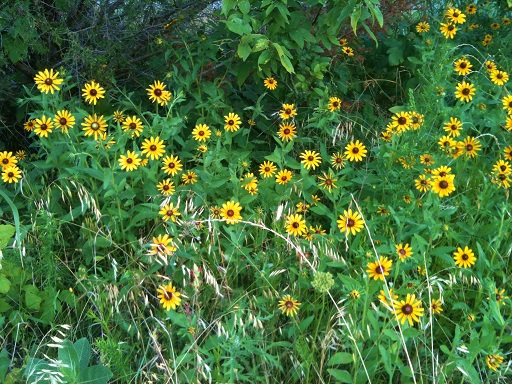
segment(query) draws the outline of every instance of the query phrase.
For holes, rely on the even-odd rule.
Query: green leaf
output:
[[[231,10],[235,8],[237,1],[238,0],[223,0],[222,3],[221,10],[221,14],[227,15],[229,12]]]
[[[344,370],[334,369],[329,369],[327,370],[334,378],[342,383],[352,383],[353,379],[351,375],[348,371]]]
[[[27,307],[27,309],[32,310],[38,310],[40,309],[40,305],[42,301],[41,297],[39,295],[39,291],[36,286],[30,285],[28,285],[24,287],[25,295],[25,303]]]
[[[249,13],[251,8],[250,1],[248,0],[243,0],[239,2],[238,7],[240,10],[243,15],[244,13],[244,15]]]
[[[252,31],[250,24],[246,23],[241,19],[237,17],[234,17],[229,20],[228,19],[225,23],[229,30],[241,36],[250,34]]]
[[[0,250],[4,249],[8,244],[9,241],[13,236],[15,232],[15,227],[12,225],[9,224],[5,225],[0,225]]]
[[[294,68],[291,62],[288,57],[284,56],[283,55],[280,59],[281,63],[288,73],[294,73]]]
[[[87,339],[85,338],[81,338],[74,343],[74,346],[78,357],[79,363],[78,368],[80,372],[86,369],[88,366],[90,358],[90,352],[91,348],[89,343]]]
[[[243,41],[249,36],[246,36],[242,37],[241,42],[238,46],[237,53],[240,58],[244,61],[246,61],[249,56],[252,52],[252,48],[251,47],[248,43],[247,41]]]
[[[105,384],[112,378],[113,374],[107,367],[98,365],[88,367],[79,373],[78,378],[80,383],[97,384]]]
[[[65,340],[61,342],[61,346],[58,350],[58,359],[64,364],[68,366],[65,368],[60,368],[68,379],[75,379],[79,371],[79,358],[76,350],[73,344],[70,340]]]
[[[315,317],[316,316],[312,315],[308,317],[300,322],[299,325],[300,330],[303,331],[311,324]]]
[[[0,294],[5,294],[9,292],[11,285],[11,284],[10,280],[5,277],[4,275],[0,275]]]
[[[361,15],[361,7],[359,6],[355,8],[354,9],[350,17],[351,19],[351,25],[353,29],[354,34],[357,35],[356,31],[358,22],[359,22]]]
[[[353,356],[351,353],[343,352],[339,352],[337,353],[331,357],[327,364],[328,366],[353,363],[352,362],[354,361]]]

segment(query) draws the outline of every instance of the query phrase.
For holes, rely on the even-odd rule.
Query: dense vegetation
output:
[[[511,7],[506,1],[454,2],[356,0],[324,2],[229,0],[214,2],[29,0],[8,2],[0,11],[2,89],[0,153],[0,382],[141,383],[184,382],[505,383],[511,380],[512,320],[509,281],[512,277],[510,182],[512,178]]]

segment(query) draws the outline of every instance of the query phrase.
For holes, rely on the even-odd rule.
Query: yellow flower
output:
[[[160,304],[162,304],[163,308],[168,311],[172,308],[174,310],[180,305],[181,301],[180,297],[181,293],[176,291],[175,286],[174,288],[171,281],[168,285],[163,285],[157,289],[158,294],[157,296],[160,300]]]
[[[53,72],[53,69],[46,69],[43,71],[38,72],[34,79],[38,89],[42,92],[46,93],[51,92],[49,93],[53,94],[55,90],[60,90],[59,86],[63,81],[63,79],[58,78],[59,72]]]
[[[182,165],[181,162],[178,157],[173,155],[168,155],[170,156],[165,157],[162,162],[165,165],[161,168],[167,174],[174,176],[182,169]]]
[[[126,156],[122,154],[118,160],[122,170],[126,169],[126,171],[132,171],[137,169],[141,164],[141,160],[137,154],[133,152],[128,150]]]
[[[82,96],[84,96],[87,103],[96,105],[98,100],[105,97],[104,94],[105,94],[105,90],[97,83],[93,80],[89,83],[85,83],[84,88],[82,90]]]
[[[223,219],[225,219],[227,224],[234,224],[238,222],[240,220],[242,220],[242,216],[240,214],[241,209],[242,211],[242,206],[237,202],[232,201],[228,201],[228,202],[223,204],[221,210],[220,214]]]
[[[381,256],[377,262],[370,262],[367,264],[367,268],[366,272],[368,272],[370,280],[372,278],[375,280],[380,280],[384,281],[385,277],[383,276],[388,276],[392,268],[392,261],[386,257]]]
[[[318,176],[318,179],[322,181],[317,185],[323,189],[327,189],[330,194],[332,188],[336,189],[337,188],[336,183],[339,179],[335,179],[333,174],[332,174],[330,170],[328,174],[324,172],[322,173],[323,175],[322,176]]]
[[[68,133],[68,129],[72,128],[75,124],[75,116],[71,115],[69,111],[65,110],[61,110],[56,113],[56,114],[54,118],[54,121],[57,127],[61,129],[63,133]]]
[[[164,221],[172,220],[170,221],[175,222],[176,222],[177,217],[181,215],[179,211],[177,205],[176,208],[172,202],[171,203],[163,205],[158,213],[163,216],[162,217]]]
[[[429,31],[430,29],[430,25],[426,22],[419,22],[416,27],[416,31],[419,33],[425,33]]]
[[[277,87],[277,82],[274,78],[270,77],[264,80],[264,85],[267,89],[271,90],[275,90]]]
[[[353,141],[348,144],[345,148],[345,152],[344,153],[348,161],[354,161],[358,162],[363,160],[362,159],[367,156],[366,155],[367,151],[365,146],[358,140],[356,140],[355,144]]]
[[[2,169],[2,180],[6,183],[17,183],[22,176],[22,173],[20,169],[15,165],[11,165],[11,166],[3,168]]]
[[[85,122],[81,124],[83,127],[83,131],[85,131],[85,136],[89,136],[93,135],[95,140],[101,139],[106,131],[107,125],[106,121],[103,119],[103,115],[99,117],[95,114],[93,116],[89,116],[85,118]]]
[[[509,297],[505,295],[505,289],[498,290],[500,289],[496,288],[494,290],[495,297],[493,298],[495,299],[498,306],[502,305],[506,305],[506,303],[502,300],[506,299],[510,298]],[[489,296],[487,299],[490,300]]]
[[[36,119],[31,119],[24,123],[24,129],[29,132],[31,132],[35,127]]]
[[[333,112],[340,109],[342,101],[337,97],[330,97],[329,100],[328,106],[328,110],[331,112]]]
[[[426,176],[427,175],[421,175],[418,177],[420,178],[415,180],[415,187],[421,192],[426,192],[430,189],[431,185],[429,181]]]
[[[494,354],[491,354],[487,356],[485,360],[487,365],[491,370],[495,371],[500,368],[500,367],[503,362],[504,358],[502,356]]]
[[[140,119],[136,116],[131,116],[133,117],[127,117],[122,126],[123,131],[127,132],[131,132],[131,137],[135,136],[139,137],[144,128]]]
[[[304,234],[306,232],[307,228],[305,220],[303,219],[301,215],[298,214],[288,215],[286,222],[286,229],[288,234],[295,236],[300,236]]]
[[[278,172],[276,176],[276,181],[277,183],[282,185],[286,184],[292,179],[293,175],[290,170],[282,170]]]
[[[146,90],[150,100],[154,103],[155,102],[162,106],[168,104],[172,96],[170,92],[165,90],[166,86],[161,81],[155,80],[153,85],[150,85]]]
[[[468,102],[472,100],[472,98],[475,93],[475,89],[473,85],[464,81],[462,83],[458,83],[456,87],[455,96],[457,98],[461,100],[462,101]]]
[[[148,255],[168,256],[174,253],[177,249],[173,244],[173,239],[166,234],[162,236],[161,234],[157,237],[153,237],[152,240],[151,249],[148,253]]]
[[[192,135],[195,140],[201,142],[206,142],[207,139],[211,137],[211,131],[208,125],[204,124],[197,124],[192,132]]]
[[[473,157],[477,156],[477,151],[481,151],[481,146],[480,142],[476,139],[470,136],[468,136],[463,142],[463,147],[465,151],[465,155],[472,158]]]
[[[296,137],[296,129],[295,124],[291,123],[282,123],[284,124],[280,124],[280,128],[278,132],[278,136],[279,136],[281,140],[289,142],[291,140],[295,137]]]
[[[464,250],[458,246],[458,250],[453,254],[455,264],[461,268],[466,268],[470,267],[475,264],[476,260],[476,258],[472,250],[466,246],[465,246]]]
[[[282,314],[286,314],[288,316],[292,316],[292,317],[296,315],[301,303],[294,299],[289,295],[286,295],[282,297],[282,301],[281,299],[278,304],[278,308],[282,311]]]
[[[8,168],[12,166],[16,166],[16,165],[18,161],[16,157],[15,156],[14,157],[12,152],[2,151],[4,152],[0,152],[0,165],[2,169]]]
[[[230,132],[234,132],[239,130],[241,124],[241,120],[239,116],[234,113],[230,113],[226,116],[224,116],[225,121],[225,125],[224,127],[226,131]]]
[[[396,253],[402,262],[404,262],[406,258],[410,258],[411,257],[413,253],[412,251],[412,247],[409,246],[409,244],[405,244],[404,247],[401,242],[400,244],[396,245],[395,244],[396,252]]]
[[[389,288],[389,294],[384,290],[380,290],[380,294],[378,296],[379,301],[383,304],[388,307],[391,307],[392,303],[397,299],[398,299],[398,295],[394,293],[392,288]]]
[[[168,196],[173,194],[175,190],[174,182],[170,179],[166,179],[159,183],[158,182],[157,188],[164,196]]]
[[[264,163],[260,165],[259,169],[260,175],[264,178],[272,177],[277,169],[273,162],[269,161],[264,161]]]
[[[440,314],[443,310],[442,306],[442,302],[438,299],[432,299],[431,302],[430,309],[433,314]]]
[[[504,85],[509,79],[509,76],[507,72],[502,71],[498,70],[495,70],[490,73],[490,78],[493,83],[500,86]]]
[[[148,157],[152,160],[158,159],[164,155],[165,151],[165,145],[163,140],[160,140],[159,136],[155,137],[150,137],[149,139],[145,139],[141,147],[142,151],[141,153]]]
[[[413,294],[407,294],[406,300],[395,300],[393,304],[395,309],[394,312],[397,318],[397,320],[401,321],[401,324],[404,324],[406,320],[408,321],[410,326],[414,326],[414,322],[420,322],[419,317],[423,316],[423,312],[424,310],[421,306],[421,301],[416,301],[416,296]]]
[[[441,24],[440,30],[447,40],[449,38],[452,39],[453,39],[457,31],[457,29],[455,25],[450,23],[441,23],[440,26]]]
[[[450,121],[445,123],[443,128],[447,133],[448,131],[448,135],[452,137],[456,137],[460,136],[460,132],[462,129],[462,123],[459,119],[454,117],[450,117]]]
[[[343,215],[340,215],[337,221],[338,227],[341,233],[345,233],[346,237],[350,234],[354,235],[358,232],[363,228],[365,223],[359,212],[355,211],[353,213],[352,209],[344,210]]]
[[[445,13],[445,17],[451,22],[457,24],[462,24],[466,21],[466,17],[459,9],[453,8],[449,8]]]
[[[454,175],[449,175],[441,177],[436,177],[430,182],[433,191],[441,197],[444,197],[450,195],[456,189],[454,185]]]
[[[314,151],[306,150],[299,156],[302,160],[301,162],[307,170],[311,169],[315,170],[317,166],[321,165],[321,159],[320,154]]]
[[[50,118],[48,118],[42,115],[41,119],[36,119],[36,121],[34,131],[39,137],[48,137],[49,133],[51,133],[53,128],[53,123]]]
[[[292,118],[298,114],[294,108],[294,104],[283,104],[282,107],[283,108],[280,112],[280,117],[284,120],[288,120],[286,119]]]
[[[345,163],[345,159],[343,154],[339,152],[338,152],[331,155],[331,165],[336,169],[340,169],[344,167]]]
[[[187,173],[182,175],[182,180],[184,184],[195,184],[197,181],[197,175],[196,173],[192,171],[188,171]]]
[[[472,65],[466,58],[462,58],[454,62],[454,71],[461,75],[465,76],[472,72],[471,67],[472,69]]]
[[[354,51],[351,47],[345,46],[342,49],[342,50],[346,55],[352,57],[350,56],[354,56]]]

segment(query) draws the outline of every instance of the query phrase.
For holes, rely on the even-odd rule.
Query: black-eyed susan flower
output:
[[[377,213],[382,216],[386,216],[390,215],[390,211],[389,210],[386,206],[382,204],[377,207]]]
[[[208,147],[206,145],[202,144],[197,147],[197,151],[199,151],[201,153],[206,153],[208,151]]]
[[[177,249],[173,242],[173,238],[166,234],[162,235],[160,234],[156,237],[152,237],[152,243],[150,244],[151,248],[148,252],[148,255],[152,255],[167,256],[172,255]]]
[[[493,166],[493,171],[497,173],[511,174],[512,173],[512,169],[511,165],[508,161],[502,160],[498,160]],[[1,155],[0,153],[0,157],[1,159]]]
[[[193,171],[189,171],[181,176],[183,184],[195,184],[197,181],[197,174]]]
[[[477,156],[477,152],[481,150],[481,145],[479,141],[475,138],[468,136],[463,142],[463,147],[465,152],[464,152],[467,158],[468,157],[472,158],[476,156]]]
[[[451,194],[456,188],[454,184],[454,175],[448,175],[441,177],[436,177],[430,182],[431,184],[432,191],[437,194],[442,198]]]
[[[11,165],[2,169],[2,180],[6,183],[16,183],[21,179],[22,175],[22,173],[20,169],[15,165]]]
[[[166,179],[159,183],[158,182],[157,188],[160,192],[162,195],[167,196],[171,195],[175,192],[175,188],[174,183],[171,179]]]
[[[451,38],[449,39],[453,39],[456,33],[457,33],[457,29],[455,25],[450,23],[440,23],[440,30],[446,39]]]
[[[449,8],[445,13],[445,17],[452,23],[457,24],[461,24],[465,23],[466,19],[466,17],[459,9],[455,8]]]
[[[462,128],[463,128],[462,123],[458,118],[454,117],[450,117],[450,121],[445,123],[443,129],[447,132],[450,137],[456,137],[460,136]]]
[[[242,220],[242,217],[240,213],[242,209],[242,206],[237,202],[231,201],[225,202],[222,206],[220,214],[223,219],[225,219],[227,224],[234,224],[238,223],[238,221]]]
[[[275,90],[277,87],[277,82],[273,77],[269,77],[264,80],[264,85],[267,89],[271,90]]]
[[[240,129],[241,121],[240,117],[236,114],[234,113],[230,113],[226,116],[224,116],[225,122],[224,129],[229,132],[234,132],[239,130]]]
[[[94,139],[97,140],[101,139],[106,132],[107,126],[107,122],[103,119],[103,115],[98,117],[96,113],[93,115],[91,115],[85,118],[83,123],[80,124],[84,127],[81,129],[85,132],[84,135],[87,136],[94,136]]]
[[[165,204],[162,206],[158,213],[161,215],[164,221],[168,221],[171,220],[172,222],[176,222],[178,216],[182,215],[179,211],[179,207],[177,205],[175,208],[174,203],[170,202],[172,203]]]
[[[374,262],[370,262],[367,264],[367,268],[366,272],[368,273],[370,279],[372,278],[375,280],[380,280],[385,281],[385,276],[389,276],[392,267],[393,261],[385,257],[380,256],[378,261]]]
[[[297,112],[295,108],[294,109],[294,104],[283,104],[282,106],[282,110],[280,110],[279,117],[280,115],[281,119],[286,120],[295,117],[297,114]]]
[[[53,69],[46,69],[37,73],[34,79],[37,87],[40,91],[46,93],[50,92],[52,94],[56,91],[60,90],[59,86],[63,81],[63,79],[58,78],[59,72],[54,72]]]
[[[470,267],[475,264],[476,260],[476,257],[471,249],[466,246],[465,247],[465,248],[458,247],[457,251],[453,253],[455,264],[461,268],[466,268]]]
[[[307,228],[305,220],[303,219],[301,215],[297,214],[292,214],[287,217],[286,221],[286,225],[285,225],[287,233],[294,236],[300,236],[304,234],[306,232]]]
[[[268,178],[273,176],[277,169],[273,162],[269,161],[265,161],[260,165],[259,170],[260,175],[264,178]]]
[[[69,111],[65,110],[59,110],[54,117],[54,121],[57,129],[61,129],[63,133],[68,133],[68,130],[72,128],[75,124],[75,118]]]
[[[454,62],[454,71],[460,75],[464,75],[463,76],[467,75],[472,72],[471,67],[472,69],[472,64],[466,58],[462,58]]]
[[[328,110],[331,112],[333,112],[340,109],[342,101],[337,97],[330,97],[329,100],[328,106]]]
[[[485,65],[489,73],[494,71],[497,70],[497,66],[495,62],[490,60],[489,60],[487,61],[486,61]]]
[[[168,311],[172,308],[174,311],[180,304],[182,299],[180,297],[181,293],[177,291],[173,285],[171,281],[167,285],[163,285],[157,289],[158,295],[156,297],[160,299],[160,303],[164,309],[164,310]]]
[[[344,210],[343,215],[340,215],[337,221],[338,227],[341,233],[343,233],[347,236],[350,234],[354,235],[361,230],[364,226],[365,222],[361,215],[356,211],[352,211],[352,209]]]
[[[348,161],[354,161],[358,162],[363,160],[363,158],[367,156],[366,155],[367,151],[365,146],[358,140],[355,141],[357,142],[351,141],[345,148],[345,153],[344,151],[345,156]]]
[[[504,148],[503,152],[506,160],[512,160],[512,146],[507,146],[509,147]]]
[[[505,127],[508,131],[512,131],[512,116],[508,116],[506,120]]]
[[[491,23],[490,27],[494,30],[496,30],[500,28],[501,26],[501,24],[496,22],[492,22],[494,23]]]
[[[496,371],[499,369],[504,360],[505,359],[501,356],[496,354],[491,354],[486,357],[485,361],[487,365],[491,370]]]
[[[430,30],[430,26],[427,22],[421,21],[423,22],[419,22],[416,26],[416,31],[419,33],[425,33],[429,31]]]
[[[31,132],[35,127],[36,119],[30,119],[24,123],[24,129],[29,132]]]
[[[165,157],[162,161],[163,165],[162,170],[167,174],[174,176],[179,172],[182,170],[182,164],[178,157],[173,155],[170,155]]]
[[[415,111],[411,111],[410,113],[411,119],[411,124],[410,124],[413,130],[417,130],[421,128],[421,127],[424,122],[424,115],[420,113]]]
[[[120,123],[124,122],[125,118],[126,118],[123,113],[122,111],[116,110],[113,114],[113,120],[116,122]]]
[[[483,46],[487,46],[490,45],[493,39],[492,35],[488,34],[487,33],[484,37],[484,39],[482,41]]]
[[[258,189],[258,179],[253,175],[255,174],[248,172],[244,177],[240,179],[242,187],[248,191],[251,195],[255,195],[257,193]]]
[[[474,85],[469,83],[465,81],[461,82],[463,83],[458,83],[456,87],[455,96],[458,99],[462,101],[467,102],[471,101],[476,91]]]
[[[446,152],[451,152],[452,148],[454,148],[456,145],[456,141],[451,138],[450,136],[446,135],[440,138],[438,142],[440,148]]]
[[[296,315],[298,311],[301,304],[301,303],[296,300],[289,295],[286,295],[281,298],[283,299],[279,301],[278,305],[278,309],[282,311],[282,314],[284,314],[292,317]]]
[[[150,100],[154,103],[155,102],[162,106],[168,104],[172,96],[170,92],[165,90],[166,86],[164,83],[158,80],[155,80],[153,85],[150,85],[146,90]]]
[[[154,137],[150,137],[149,139],[145,139],[141,147],[142,151],[141,153],[152,160],[156,160],[162,157],[165,153],[165,145],[163,140],[160,140],[159,136]]]
[[[410,258],[411,257],[413,253],[412,248],[408,243],[404,245],[402,243],[395,245],[396,254],[402,262],[404,262],[406,258]]]
[[[105,97],[105,90],[97,83],[93,80],[92,79],[90,83],[86,83],[82,89],[82,96],[85,97],[85,101],[89,103],[90,104],[96,105],[98,100]]]
[[[34,131],[39,137],[48,137],[49,133],[51,133],[53,129],[54,125],[50,118],[45,117],[47,116],[42,116],[41,118],[36,119]]]
[[[384,305],[388,307],[391,307],[392,303],[397,299],[398,299],[398,295],[395,294],[392,288],[388,288],[389,293],[385,290],[380,290],[378,297],[379,301]]]
[[[407,294],[406,299],[404,300],[395,300],[393,303],[394,309],[394,313],[399,321],[403,324],[408,321],[409,325],[413,326],[415,322],[420,322],[419,316],[420,317],[424,316],[423,315],[424,308],[421,307],[422,304],[420,300],[416,300],[416,296],[413,294]]]
[[[332,189],[336,189],[337,187],[336,182],[339,180],[334,177],[334,176],[330,170],[328,173],[324,172],[323,171],[322,176],[318,176],[319,181],[321,182],[317,185],[321,188],[326,190],[330,193]]]
[[[354,56],[354,52],[353,48],[352,48],[348,46],[344,46],[342,49],[343,53],[350,57],[353,56]]]
[[[221,208],[218,206],[213,206],[215,207],[210,207],[210,217],[214,218],[215,219],[219,219],[221,215]]]
[[[443,311],[441,299],[431,299],[430,310],[432,314],[439,314]]]
[[[474,4],[470,4],[466,6],[465,12],[468,14],[476,14],[477,10],[477,6]]]
[[[0,153],[0,165],[2,169],[8,168],[12,166],[16,166],[18,159],[14,156],[12,152],[4,151]]]
[[[391,126],[395,129],[398,134],[405,132],[407,130],[411,129],[411,126],[412,120],[410,112],[402,111],[403,112],[399,112],[392,116]]]
[[[277,183],[282,185],[286,184],[292,179],[293,175],[291,171],[285,169],[280,171],[276,174],[276,181]]]
[[[343,168],[345,164],[345,159],[343,154],[339,152],[332,154],[330,158],[332,167],[337,170]]]
[[[420,155],[420,162],[425,165],[429,166],[435,164],[435,162],[433,159],[432,155],[428,154],[423,154],[425,155]]]
[[[200,124],[196,125],[192,132],[193,139],[199,142],[204,142],[211,137],[211,131],[208,125],[204,124]]]
[[[123,124],[122,128],[124,132],[126,132],[130,133],[132,138],[133,137],[135,136],[139,137],[144,128],[141,120],[136,116],[128,116],[123,123]]]
[[[495,84],[501,86],[505,84],[509,80],[509,76],[507,72],[498,70],[495,70],[490,73],[490,80]]]
[[[279,138],[283,141],[287,141],[288,142],[292,140],[296,137],[296,127],[294,123],[281,123],[280,126],[278,133]]]
[[[122,170],[131,171],[136,170],[141,164],[141,160],[138,155],[132,151],[128,150],[126,155],[121,155],[118,161]]]
[[[507,95],[509,96],[504,96],[502,100],[503,108],[503,109],[507,111],[508,114],[512,114],[512,95]]]
[[[309,150],[305,150],[300,156],[301,160],[301,162],[307,170],[313,169],[314,171],[321,163],[321,158],[320,154],[314,151]]]
[[[431,188],[430,181],[428,180],[426,175],[420,175],[418,179],[415,179],[415,188],[421,192],[426,192]]]
[[[17,150],[15,154],[15,158],[19,161],[21,161],[25,159],[26,157],[26,152],[23,150]]]
[[[498,306],[505,305],[506,305],[505,301],[504,300],[509,298],[505,293],[505,289],[498,290],[500,289],[496,288],[494,290],[494,295],[493,300],[494,298]],[[486,299],[490,300],[490,296]]]
[[[310,229],[315,235],[325,235],[326,232],[325,229],[323,229],[321,225],[316,225],[315,227],[311,226]]]
[[[349,292],[349,296],[354,300],[356,300],[360,298],[360,294],[358,290],[355,289]]]

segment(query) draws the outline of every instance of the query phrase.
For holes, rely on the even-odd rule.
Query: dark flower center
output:
[[[496,301],[500,301],[501,299],[501,295],[497,294],[496,295]]]
[[[167,216],[174,216],[174,211],[172,210],[168,210],[166,213]]]
[[[287,181],[287,176],[285,175],[284,174],[281,178],[282,181]]]
[[[133,122],[129,124],[129,128],[133,130],[135,130],[137,128],[137,124]]]
[[[332,102],[332,106],[335,108],[336,108],[340,105],[339,104],[337,101],[333,101],[335,102]]]
[[[307,160],[310,162],[311,162],[315,159],[314,158],[313,156],[309,156]]]
[[[449,30],[447,31],[452,31],[455,27],[453,25],[449,25],[447,29]]]
[[[154,145],[152,145],[148,148],[152,151],[156,151],[157,150],[157,146],[153,144]]]
[[[171,169],[175,168],[175,163],[172,162],[168,164],[168,168],[172,168]]]
[[[45,84],[47,85],[51,85],[53,84],[53,80],[51,78],[47,78],[46,80],[45,78]]]
[[[466,96],[469,95],[470,91],[470,89],[468,88],[464,88],[461,93]]]
[[[2,158],[2,163],[4,164],[8,164],[10,162],[8,158],[4,158],[3,160]]]
[[[405,255],[406,253],[405,249],[400,249],[399,251],[400,255]]]
[[[298,222],[293,222],[292,225],[292,227],[296,229],[296,228],[300,228],[298,227],[300,226]]]
[[[158,97],[160,97],[162,94],[163,93],[162,90],[157,88],[157,89],[154,90],[154,95]]]
[[[270,168],[269,167],[265,167],[264,170],[264,172],[270,172]]]
[[[432,304],[432,306],[431,306],[433,310],[437,309],[437,305],[436,304]]]
[[[336,163],[339,164],[343,162],[343,159],[339,157],[338,156],[335,160]]]
[[[459,17],[459,13],[455,12],[453,14],[453,18],[458,18]]]
[[[49,127],[45,124],[41,124],[40,129],[43,130],[47,130],[48,128]]]
[[[502,79],[503,77],[504,76],[500,73],[499,72],[496,76],[497,79]]]
[[[291,112],[291,109],[287,108],[286,110],[285,108],[285,114],[289,114],[287,115],[291,114],[292,110]]]
[[[467,261],[469,259],[469,255],[468,255],[464,253],[461,257],[462,260]]]
[[[63,117],[59,120],[59,123],[64,126],[65,125],[67,124],[67,119]]]
[[[126,162],[129,164],[133,163],[133,159],[132,158],[128,158],[127,157]]]
[[[168,291],[165,291],[164,294],[164,298],[167,300],[171,300],[173,297],[173,293]]]
[[[205,134],[205,132],[203,131],[199,131],[198,134],[200,136],[204,136]]]
[[[357,154],[359,152],[359,148],[358,147],[354,147],[352,150],[353,155],[354,154]]]
[[[14,173],[12,172],[10,172],[7,174],[8,178],[13,178],[14,177]]]
[[[501,181],[503,181],[507,179],[507,175],[503,173],[501,173],[498,175],[498,179]]]
[[[293,308],[294,306],[292,301],[287,301],[285,304],[286,307],[289,308]]]
[[[386,270],[384,266],[380,265],[378,265],[375,269],[375,273],[378,274],[384,274]]]
[[[428,185],[428,181],[426,180],[421,180],[420,183],[422,185]]]
[[[98,93],[96,89],[91,89],[89,93],[91,97],[92,95],[93,97],[97,95],[97,93]]]
[[[91,129],[95,131],[99,129],[100,127],[100,125],[96,122],[95,122],[91,124]]]
[[[449,185],[447,181],[443,180],[439,183],[439,187],[443,189],[446,189],[448,186]]]
[[[285,135],[289,135],[291,131],[289,130],[291,129],[285,128],[283,131],[283,132]]]
[[[459,65],[460,69],[465,69],[467,66],[468,65],[464,62],[461,62]]]
[[[458,126],[454,124],[452,124],[450,128],[453,132],[454,131],[458,130]]]
[[[404,117],[401,117],[398,119],[398,123],[401,125],[405,125],[407,121],[408,120]]]
[[[162,188],[164,191],[168,191],[170,188],[170,186],[166,184],[165,185],[164,184]]]
[[[355,221],[353,219],[349,218],[347,220],[347,227],[353,227],[355,225]]]
[[[503,165],[502,165],[499,167],[501,171],[505,171],[507,167]]]
[[[227,124],[230,125],[234,125],[234,121],[233,120],[229,120]]]
[[[325,185],[329,186],[333,184],[333,181],[331,179],[327,178],[327,180],[326,178],[324,182],[325,184]]]
[[[411,315],[409,314],[413,313],[413,307],[409,304],[405,304],[401,309],[404,314],[407,315]]]
[[[466,145],[466,150],[469,152],[473,150],[473,145],[469,144]]]
[[[440,171],[442,172],[439,172],[439,176],[442,177],[446,176],[448,174],[444,171]]]
[[[234,216],[234,211],[231,209],[229,209],[226,213],[228,217],[230,217]]]

